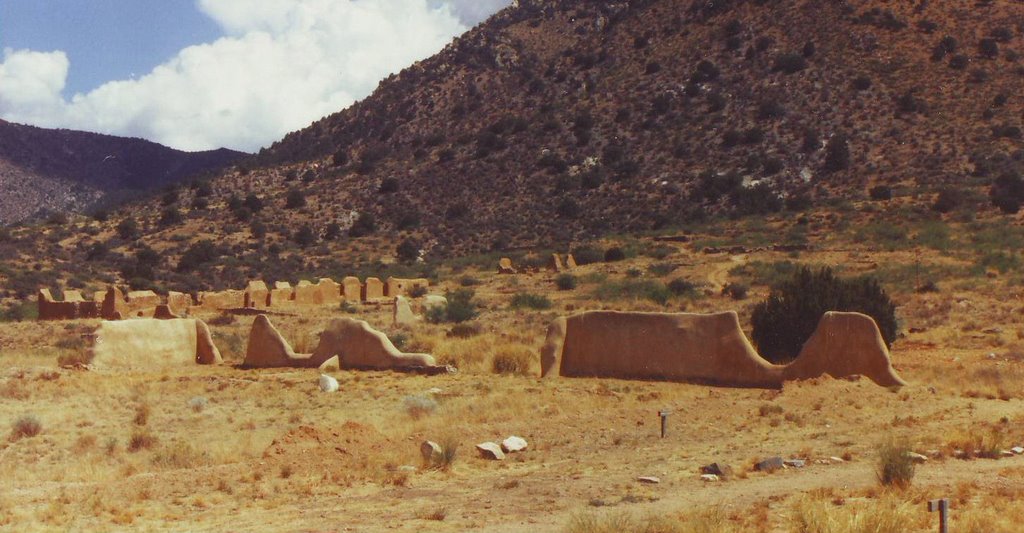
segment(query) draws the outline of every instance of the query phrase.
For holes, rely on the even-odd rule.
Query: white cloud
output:
[[[47,127],[63,127],[146,138],[181,149],[196,150],[226,147],[252,151],[368,95],[383,77],[442,49],[451,39],[512,0],[260,0],[197,0],[196,7],[216,21],[227,35],[215,42],[183,48],[175,57],[138,79],[112,81],[86,94],[77,94],[67,101],[61,97],[70,65],[64,52],[5,51],[0,70],[0,117]]]

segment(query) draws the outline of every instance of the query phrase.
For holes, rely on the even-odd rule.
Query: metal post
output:
[[[948,533],[948,522],[949,500],[944,498],[943,499],[931,500],[928,503],[928,508],[929,512],[939,512],[940,522],[940,533]]]
[[[659,412],[661,420],[661,438],[665,438],[667,434],[667,418],[671,411],[663,410]]]

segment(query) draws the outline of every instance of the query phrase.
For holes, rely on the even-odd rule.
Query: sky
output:
[[[50,128],[65,128],[144,138],[187,151],[226,147],[253,153],[292,132],[369,95],[381,79],[441,50],[457,36],[509,4],[513,0],[0,0],[0,119]]]

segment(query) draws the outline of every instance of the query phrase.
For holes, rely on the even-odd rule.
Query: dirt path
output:
[[[738,255],[730,256],[728,261],[712,265],[712,271],[708,273],[707,280],[715,292],[719,292],[728,284],[729,272],[736,267],[745,264],[748,259],[747,255]]]
[[[634,504],[621,508],[638,515],[690,512],[718,505],[744,509],[758,502],[821,489],[851,490],[866,489],[877,486],[873,464],[863,461],[838,465],[812,465],[802,469],[792,469],[769,475],[753,474],[750,478],[718,483],[706,483],[690,479],[658,485],[659,501]],[[946,497],[959,483],[978,482],[981,486],[998,483],[1024,485],[1024,480],[1000,477],[998,472],[1007,468],[1024,468],[1024,456],[997,460],[983,460],[935,462],[919,466],[914,479],[915,488],[927,487],[934,497]],[[571,511],[558,513],[535,513],[529,523],[512,524],[480,530],[499,533],[524,533],[534,531],[557,531],[563,528],[576,513],[595,510],[582,506]]]

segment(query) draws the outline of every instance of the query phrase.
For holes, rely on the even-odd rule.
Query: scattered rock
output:
[[[656,484],[660,483],[660,478],[653,476],[642,476],[637,478],[637,482],[638,481],[642,483],[652,484]]]
[[[712,475],[720,477],[727,477],[731,476],[733,471],[730,465],[719,463],[713,463],[701,467],[701,473],[707,475]]]
[[[340,363],[339,359],[337,355],[336,355],[324,361],[319,367],[319,371],[322,373],[331,372],[336,372],[340,371]]]
[[[429,464],[434,464],[443,454],[443,448],[438,444],[429,440],[423,442],[420,447],[421,455],[424,461]]]
[[[523,451],[527,449],[528,444],[526,440],[520,437],[514,436],[510,436],[501,443],[502,450],[506,453],[513,453]]]
[[[334,378],[327,375],[321,374],[319,380],[319,386],[322,392],[329,392],[327,393],[335,392],[339,390],[339,385],[338,381]]]
[[[806,461],[801,459],[788,459],[783,462],[784,465],[788,467],[799,468],[804,468],[806,465]]]
[[[720,481],[720,476],[713,474],[702,474],[701,476],[701,480],[705,482],[716,482]]]
[[[829,461],[836,464],[842,463],[846,462],[842,458],[833,456],[834,457],[829,457]]]
[[[784,463],[782,457],[771,457],[758,462],[755,466],[755,470],[759,471],[770,472],[784,468]]]
[[[1000,456],[1003,457],[1012,457],[1015,455],[1012,451],[1008,450],[1001,450],[1000,452]]]
[[[906,457],[910,459],[915,463],[923,463],[928,461],[928,457],[924,455],[914,452],[910,452],[906,452]]]
[[[1010,451],[1017,455],[1019,455],[1024,454],[1024,447],[1016,446],[1018,447],[1012,447]]]
[[[431,396],[435,396],[443,394],[443,389],[437,387],[433,387],[433,388],[426,390],[426,394]]]
[[[399,466],[397,470],[401,472],[415,472],[418,470],[417,467],[410,465],[401,465],[403,466]]]
[[[485,459],[496,460],[502,460],[506,457],[500,446],[492,442],[484,442],[486,443],[477,444],[476,447],[481,457]]]
[[[961,459],[966,457],[967,453],[963,450],[958,449],[953,451],[952,456],[953,454],[953,457]]]

